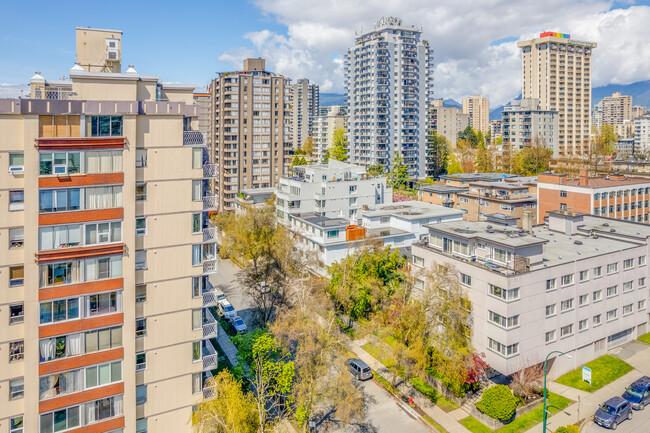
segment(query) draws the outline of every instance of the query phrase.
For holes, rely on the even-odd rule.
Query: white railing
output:
[[[203,356],[203,370],[209,370],[216,369],[218,364],[218,354],[216,350],[209,339],[205,341],[205,346]]]
[[[212,314],[209,309],[205,309],[205,320],[203,326],[203,338],[215,338],[218,334],[218,323]]]
[[[212,178],[217,177],[218,173],[218,164],[204,164],[203,167],[203,177],[206,178]]]
[[[216,306],[218,303],[218,292],[210,282],[206,281],[207,288],[204,291],[202,295],[203,299],[203,307]]]
[[[211,379],[213,379],[213,376],[210,370],[208,370],[204,373],[206,373],[206,378],[203,383],[203,396],[205,400],[209,400],[210,399],[214,396],[215,392],[215,386],[210,386],[209,384]]]
[[[216,210],[218,207],[218,196],[214,195],[216,196],[204,196],[203,199],[203,210],[207,211],[208,210]]]
[[[205,146],[206,142],[202,133],[198,131],[183,131],[183,146]]]
[[[204,260],[203,263],[203,275],[213,274],[217,272],[218,268],[218,264],[216,258],[212,260]]]
[[[217,238],[217,228],[213,226],[211,227],[209,226],[203,229],[203,242],[216,242]]]

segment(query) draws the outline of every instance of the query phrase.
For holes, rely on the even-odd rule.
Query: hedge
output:
[[[477,409],[488,416],[501,421],[506,421],[511,419],[515,413],[518,401],[508,386],[502,385],[494,385],[483,392],[481,401],[476,404]]]

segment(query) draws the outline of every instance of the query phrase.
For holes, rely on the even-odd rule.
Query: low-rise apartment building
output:
[[[553,150],[553,155],[557,158],[559,150],[558,142],[559,138],[559,119],[557,111],[549,110],[542,110],[539,99],[521,99],[523,100],[512,101],[509,105],[505,106],[502,115],[502,137],[503,143],[510,143],[515,151],[524,147],[533,145],[536,141],[541,145]]]
[[[519,225],[526,219],[532,217],[535,225],[537,201],[537,196],[529,192],[529,186],[521,182],[485,182],[469,182],[468,191],[457,193],[458,201],[458,207],[465,215],[464,219],[468,221],[477,221],[485,219],[488,214],[498,213],[512,217],[519,218]]]
[[[581,170],[579,178],[569,178],[566,174],[540,173],[538,177],[538,208],[537,221],[542,221],[547,215],[549,211],[558,210],[568,210],[619,219],[648,223],[650,211],[650,178],[644,177],[615,174],[598,177],[590,177],[588,170]]]
[[[444,136],[449,143],[451,149],[455,149],[458,138],[458,134],[466,129],[470,124],[470,115],[463,112],[461,108],[453,107],[445,107],[443,98],[433,99],[429,107],[429,115],[431,130],[439,135]]]
[[[564,211],[550,212],[548,225],[533,227],[530,233],[511,225],[500,225],[495,222],[452,222],[430,225],[430,236],[425,242],[411,246],[414,269],[421,268],[418,286],[426,284],[425,274],[436,265],[451,266],[466,290],[472,317],[472,343],[477,352],[487,354],[486,361],[491,367],[505,375],[544,361],[547,354],[556,350],[569,353],[572,357],[551,358],[550,376],[556,377],[604,354],[609,350],[648,331],[648,244],[650,229],[645,225]]]
[[[318,116],[314,117],[313,125],[314,156],[318,162],[324,162],[325,156],[328,149],[332,146],[333,142],[334,130],[341,129],[347,132],[348,121],[347,114],[347,106],[339,105],[328,106],[320,107]]]

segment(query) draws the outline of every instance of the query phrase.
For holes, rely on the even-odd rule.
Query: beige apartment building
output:
[[[296,149],[302,146],[307,138],[313,135],[314,119],[319,113],[319,86],[315,84],[310,84],[308,79],[298,79],[296,83],[291,85],[293,98],[291,107],[293,115],[292,118],[293,147]]]
[[[320,162],[324,162],[324,158],[327,151],[333,144],[334,130],[341,129],[347,132],[348,119],[346,106],[340,105],[333,105],[319,108],[319,115],[314,118],[313,125],[314,153],[315,158]]]
[[[474,130],[479,131],[486,135],[490,132],[490,121],[489,117],[490,113],[490,109],[489,100],[479,95],[474,95],[467,98],[463,99],[462,104],[463,108],[462,109],[463,113],[469,115],[469,120],[470,124]]]
[[[292,98],[290,79],[278,74],[265,70],[265,59],[244,59],[243,69],[239,71],[223,72],[208,85],[211,96],[212,120],[210,131],[213,160],[219,169],[214,182],[214,192],[218,199],[220,210],[234,210],[234,204],[237,193],[244,189],[276,187],[280,179],[290,165],[293,151],[292,138],[292,114],[291,110]]]
[[[540,38],[518,42],[518,47],[522,49],[522,97],[528,99],[532,98],[539,99],[541,109],[557,111],[559,118],[558,157],[566,157],[587,154],[590,145],[591,79],[591,54],[597,43],[570,39],[569,35],[550,32],[540,33]]]
[[[131,66],[123,73],[119,62],[112,59],[109,36],[121,33],[77,28],[77,58],[111,58],[110,72],[74,64],[65,80],[47,80],[38,73],[32,77],[30,98],[0,100],[0,239],[5,239],[0,248],[0,389],[0,432],[189,432],[192,407],[203,399],[203,380],[218,366],[212,338],[217,336],[216,320],[207,308],[215,299],[206,278],[217,269],[213,230],[206,225],[206,211],[216,210],[216,201],[203,195],[205,142],[197,129],[197,111],[192,99],[193,86],[163,84],[157,76],[140,74]]]
[[[610,125],[614,127],[614,131],[620,139],[634,139],[634,128],[632,106],[633,108],[633,97],[629,95],[623,95],[619,92],[615,92],[610,96],[606,97],[595,106],[592,115],[592,124],[599,129],[604,125]]]
[[[431,129],[439,135],[445,136],[453,150],[455,148],[458,138],[458,134],[466,129],[471,123],[469,114],[465,114],[462,110],[456,107],[445,107],[443,98],[433,99],[429,107],[429,114]]]
[[[210,93],[193,93],[194,104],[197,106],[198,114],[198,131],[202,133],[205,141],[205,145],[210,152],[211,148],[211,137],[209,133],[211,121],[211,114]]]

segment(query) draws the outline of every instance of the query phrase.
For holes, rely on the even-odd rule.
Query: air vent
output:
[[[613,228],[609,230],[611,231],[609,232],[613,232],[612,233],[617,231]]]
[[[575,240],[574,243],[576,245],[582,245],[583,243],[583,242],[579,240]]]

